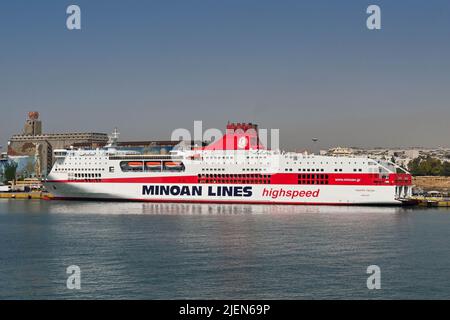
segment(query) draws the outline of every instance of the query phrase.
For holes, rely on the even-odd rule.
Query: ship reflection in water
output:
[[[337,206],[305,205],[301,206],[297,205],[252,205],[230,204],[202,204],[180,203],[119,202],[65,201],[53,201],[49,211],[53,213],[118,214],[141,214],[164,215],[239,215],[246,214],[250,215],[261,214],[311,214],[311,213],[340,215],[353,214],[392,214],[401,212],[405,212],[405,209],[395,206],[391,207],[375,206]]]
[[[397,207],[372,207],[221,205],[194,204],[45,201],[24,201],[0,200],[0,249],[2,261],[0,265],[0,298],[60,298],[213,299],[392,298],[450,298],[448,232],[450,228],[449,210],[429,209],[412,209]],[[382,290],[371,291],[366,288],[367,267],[374,264],[381,268]],[[68,290],[66,268],[71,265],[79,265],[82,275],[81,290]]]

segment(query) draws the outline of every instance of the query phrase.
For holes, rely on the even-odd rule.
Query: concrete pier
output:
[[[0,199],[13,199],[32,200],[44,200],[51,199],[53,196],[51,194],[42,192],[7,192],[3,193],[0,193]]]

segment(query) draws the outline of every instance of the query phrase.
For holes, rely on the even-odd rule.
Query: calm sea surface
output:
[[[268,206],[119,203],[0,200],[0,299],[92,299],[118,298],[123,299],[238,299],[302,299],[445,298],[450,299],[450,209],[410,209],[387,207]],[[81,290],[69,290],[66,286],[66,267],[77,264],[81,269]],[[369,265],[378,265],[381,269],[381,290],[368,290],[366,269]]]

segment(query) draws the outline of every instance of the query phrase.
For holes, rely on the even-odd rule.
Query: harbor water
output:
[[[450,299],[450,209],[444,208],[286,206],[125,203],[18,200],[0,199],[0,299],[315,299]],[[367,289],[367,268],[370,264],[380,267],[381,290]],[[73,265],[81,269],[81,289],[68,289],[66,268]]]

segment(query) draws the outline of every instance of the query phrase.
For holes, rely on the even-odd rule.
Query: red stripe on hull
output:
[[[228,184],[259,185],[261,184],[270,185],[343,185],[375,186],[386,185],[412,185],[410,175],[407,179],[402,176],[402,180],[397,178],[401,175],[391,173],[387,179],[380,179],[378,174],[371,174],[367,173],[355,174],[350,173],[340,174],[316,173],[278,173],[274,174],[266,173],[272,178],[265,178],[249,177],[245,174],[240,177],[225,177],[217,173],[217,177],[201,178],[197,176],[170,176],[148,177],[132,177],[116,178],[65,180],[48,180],[49,183],[147,183],[165,183],[188,184]],[[271,183],[255,183],[257,181],[269,181]],[[235,174],[234,176],[239,176],[239,174]]]

